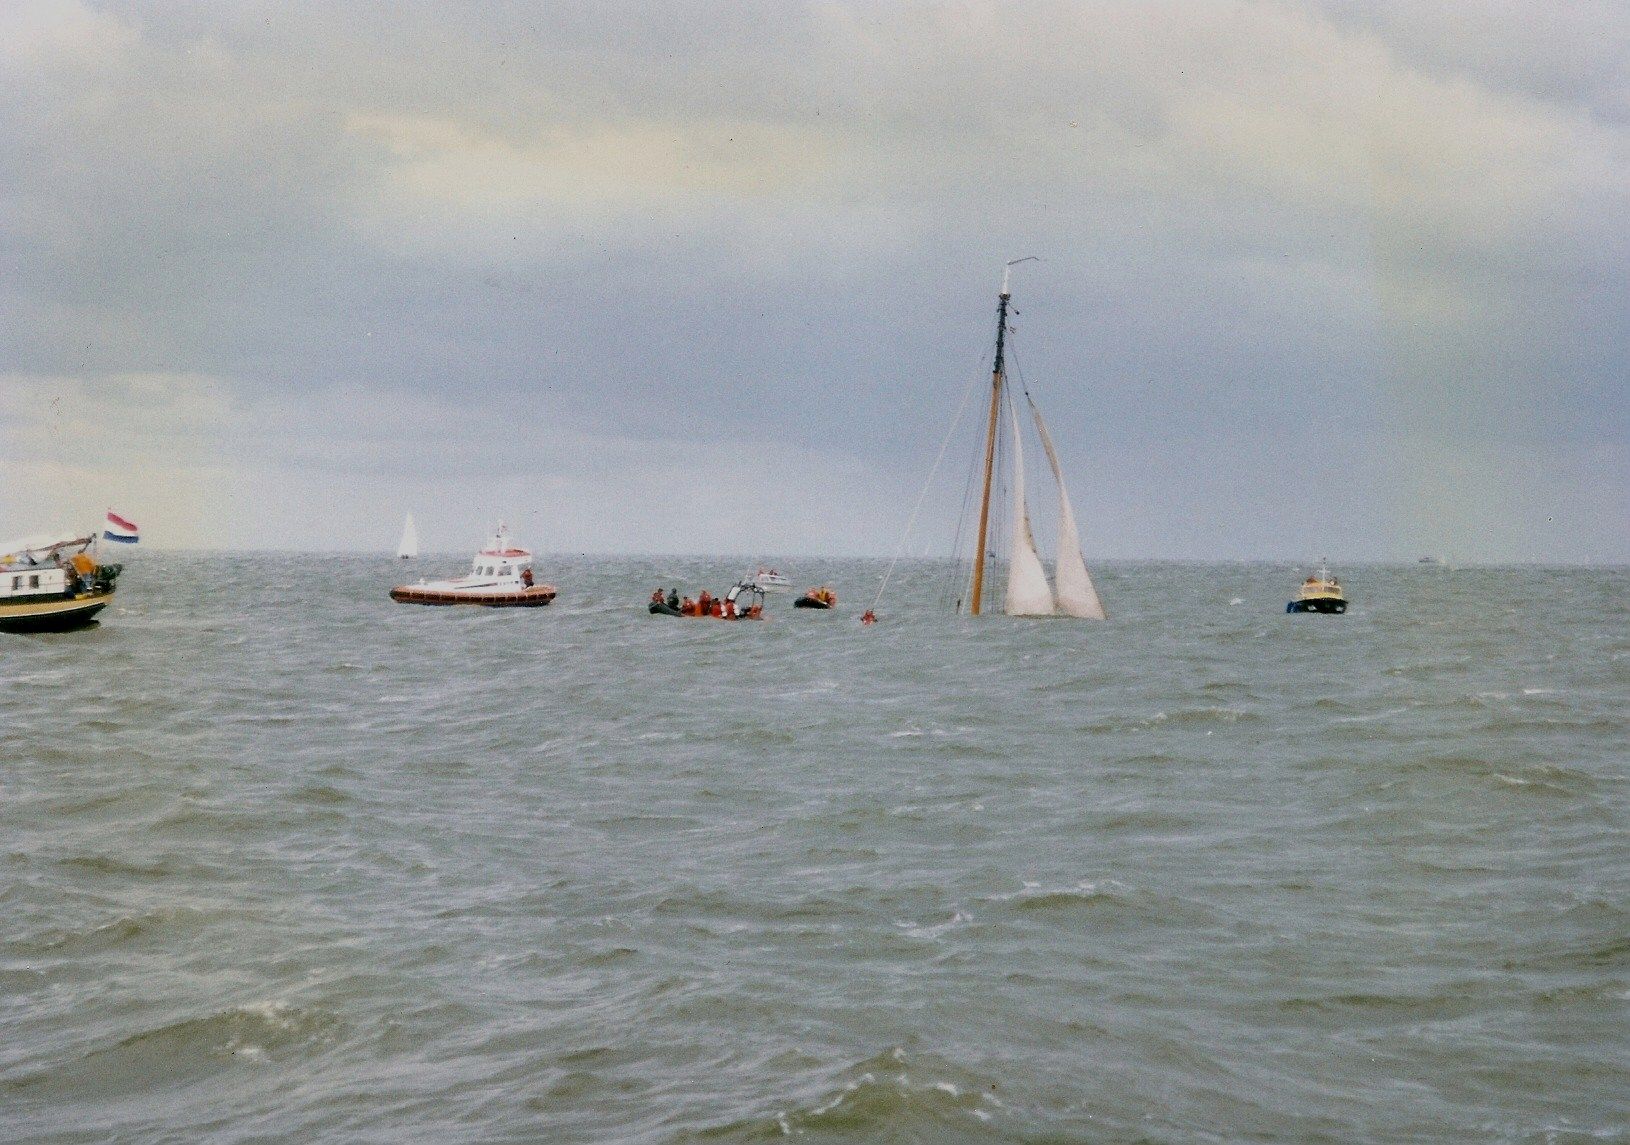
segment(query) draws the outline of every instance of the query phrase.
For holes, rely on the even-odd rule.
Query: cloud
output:
[[[415,253],[433,253],[455,258],[513,256],[512,244],[523,231],[532,245],[577,230],[612,232],[608,241],[645,242],[653,237],[642,223],[655,213],[668,222],[678,213],[717,214],[742,202],[809,193],[812,185],[834,177],[819,136],[751,121],[670,122],[637,120],[581,126],[544,125],[521,141],[452,119],[351,113],[345,121],[348,133],[381,144],[390,155],[375,184],[360,190],[354,214],[375,241],[389,247],[405,241]]]
[[[208,378],[227,403],[218,414],[229,467],[260,466],[250,488],[300,537],[351,536],[359,516],[336,501],[308,520],[288,500],[356,465],[356,497],[388,495],[390,474],[411,482],[503,457],[510,470],[653,496],[676,481],[728,488],[752,471],[834,472],[882,487],[913,486],[986,342],[996,266],[1017,253],[1045,256],[1020,279],[1018,347],[1074,470],[1114,452],[1127,505],[1103,515],[1127,523],[1112,547],[1170,551],[1148,521],[1165,522],[1203,553],[1228,542],[1173,526],[1185,510],[1161,479],[1172,451],[1240,458],[1251,489],[1283,475],[1254,443],[1278,439],[1298,458],[1337,455],[1401,523],[1440,502],[1391,482],[1422,436],[1466,474],[1516,448],[1556,458],[1551,475],[1625,441],[1623,371],[1630,349],[1630,116],[1625,115],[1630,18],[1611,4],[1561,9],[1511,0],[1438,9],[1376,3],[925,5],[544,8],[495,4],[454,14],[436,6],[15,5],[0,15],[0,219],[10,273],[0,288],[6,371],[88,387],[135,376]],[[1184,495],[1226,513],[1241,482],[1220,476]],[[676,547],[694,526],[654,517],[649,548]],[[388,411],[431,410],[457,433],[426,434]],[[1497,483],[1470,477],[1457,485],[1477,520]],[[881,518],[846,546],[888,550]],[[1384,551],[1389,527],[1374,521],[1361,544]],[[575,457],[619,458],[593,479]]]
[[[108,506],[134,517],[147,533],[175,545],[208,546],[217,540],[226,524],[224,508],[243,476],[221,440],[232,411],[226,390],[217,379],[190,375],[138,374],[104,376],[94,381],[9,374],[0,376],[0,486],[11,493],[0,501],[0,532],[25,533],[45,526],[86,527],[97,524]]]
[[[54,0],[17,0],[0,11],[0,60],[10,71],[34,79],[65,69],[94,73],[127,58],[140,38],[131,25],[79,3],[61,3]]]

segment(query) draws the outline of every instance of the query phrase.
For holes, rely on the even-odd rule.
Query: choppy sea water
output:
[[[655,585],[722,589],[741,568],[730,561],[570,559],[540,563],[561,598],[542,611],[451,610],[392,605],[384,594],[406,567],[382,558],[137,554],[102,625],[77,634],[0,639],[0,1140],[38,1142],[924,1141],[1620,1141],[1630,1139],[1630,807],[1626,762],[1630,573],[1621,569],[1342,568],[1354,610],[1344,617],[1286,616],[1282,606],[1304,571],[1282,564],[1122,564],[1094,570],[1113,618],[1105,623],[958,618],[935,611],[940,573],[908,565],[868,631],[855,622],[877,585],[878,563],[802,561],[797,580],[838,587],[838,613],[798,613],[777,596],[763,625],[649,617],[643,604]],[[458,556],[416,562],[412,576],[457,570]]]

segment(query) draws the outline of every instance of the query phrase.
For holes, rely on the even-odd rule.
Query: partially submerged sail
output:
[[[1024,463],[1020,423],[1006,379],[1004,351],[1010,296],[1008,285],[1011,266],[1030,259],[1018,259],[1007,263],[999,296],[997,330],[987,431],[985,437],[983,478],[969,597],[969,612],[974,615],[981,613],[988,524],[991,519],[993,476],[1000,412],[1006,399],[1012,437],[1011,536],[1008,550],[1009,574],[1003,610],[1010,615],[1043,616],[1061,612],[1076,618],[1104,619],[1105,613],[1082,558],[1078,528],[1065,486],[1058,457],[1040,412],[1025,393],[1059,493],[1059,548],[1055,572],[1057,587],[1056,599],[1035,545],[1025,496]]]
[[[397,554],[400,559],[409,559],[416,558],[418,554],[418,541],[415,523],[411,514],[407,514],[398,548]]]
[[[1010,547],[1010,563],[1004,610],[1010,616],[1050,615],[1054,613],[1053,597],[1032,535],[1024,489],[1024,460],[1017,416],[1010,416],[1013,457],[1013,520]]]
[[[1030,406],[1038,434],[1048,458],[1059,494],[1059,534],[1055,575],[1058,609],[1070,616],[1093,619],[1106,619],[1105,611],[1084,563],[1077,526],[1054,445],[1038,407],[1031,401]]]

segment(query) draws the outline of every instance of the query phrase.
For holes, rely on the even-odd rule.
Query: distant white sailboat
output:
[[[418,540],[416,527],[412,516],[410,512],[406,516],[397,552],[398,557],[405,560],[417,558],[418,554]]]
[[[1056,592],[1048,580],[1034,541],[1025,494],[1024,461],[1019,419],[1006,377],[1004,356],[1011,261],[1006,266],[999,300],[998,325],[984,463],[983,490],[978,525],[969,598],[969,613],[978,615],[981,611],[999,417],[1005,405],[1011,426],[1012,498],[1009,573],[1003,609],[1009,615],[1032,616],[1062,613],[1077,618],[1104,619],[1106,615],[1082,556],[1078,529],[1054,445],[1038,408],[1026,397],[1059,494],[1058,550],[1055,570]]]

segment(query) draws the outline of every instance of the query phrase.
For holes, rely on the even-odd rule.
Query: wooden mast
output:
[[[977,534],[977,543],[970,596],[970,615],[979,615],[981,611],[985,560],[998,419],[1004,376],[1004,356],[1006,317],[1010,298],[1009,283],[1010,268],[1014,262],[1005,264],[1002,288],[999,298],[997,339],[993,370],[984,469],[982,497]]]

